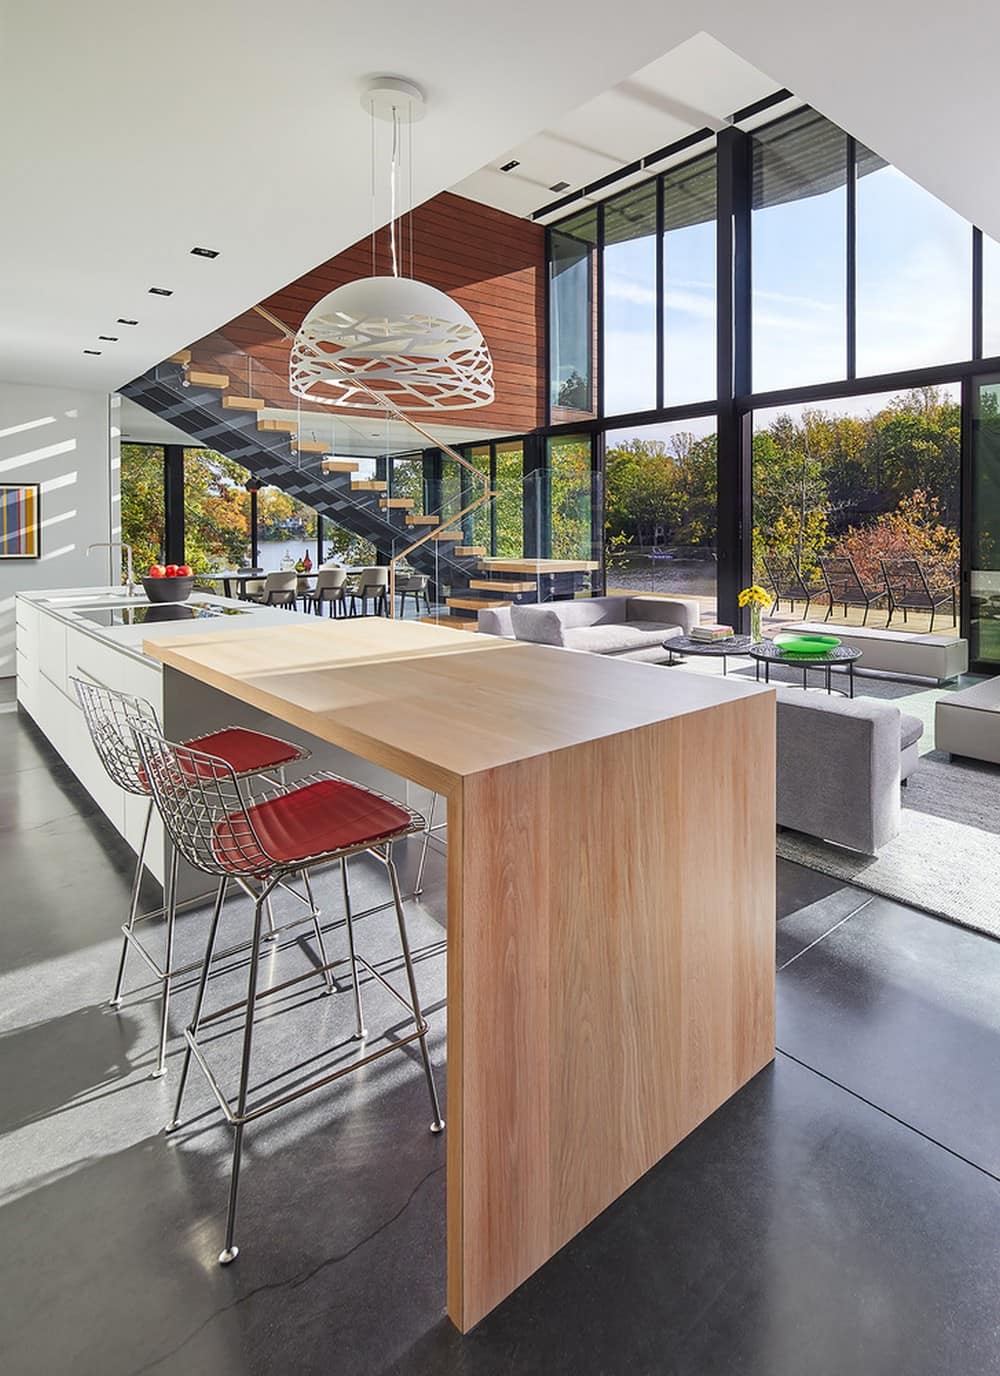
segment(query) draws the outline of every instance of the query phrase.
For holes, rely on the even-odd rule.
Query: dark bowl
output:
[[[195,580],[194,575],[182,576],[152,578],[145,575],[141,580],[150,603],[176,603],[186,601],[192,592]]]

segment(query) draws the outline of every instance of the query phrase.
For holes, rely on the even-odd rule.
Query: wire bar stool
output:
[[[132,948],[162,985],[162,1003],[157,1062],[151,1077],[156,1078],[165,1072],[169,1006],[172,982],[178,977],[200,968],[199,963],[174,968],[174,940],[177,906],[177,851],[172,849],[165,886],[163,906],[141,914],[138,910],[143,870],[150,830],[153,802],[148,776],[143,767],[131,728],[136,723],[159,732],[157,715],[149,701],[73,676],[72,681],[97,753],[110,779],[127,793],[147,799],[141,842],[138,850],[126,922],[122,926],[123,940],[111,1007],[120,1009],[128,954]],[[282,772],[287,764],[307,759],[310,752],[288,741],[240,727],[228,727],[188,742],[228,760],[239,777],[251,780]],[[166,950],[162,965],[147,948],[136,929],[137,924],[163,915],[166,919]],[[289,926],[311,919],[319,935],[319,915],[309,891],[304,896],[291,888],[287,889],[310,909],[310,914]],[[269,938],[276,939],[282,930],[275,927],[269,906]]]
[[[391,799],[326,772],[318,772],[291,786],[273,789],[265,802],[247,803],[235,772],[226,762],[185,746],[168,742],[147,723],[136,723],[132,729],[158,812],[178,852],[194,867],[220,879],[219,895],[213,913],[191,1022],[185,1032],[186,1049],[169,1133],[180,1126],[183,1098],[192,1056],[197,1061],[225,1117],[235,1129],[225,1239],[219,1262],[226,1266],[239,1255],[234,1240],[244,1129],[251,1122],[417,1041],[433,1113],[431,1132],[440,1133],[444,1128],[426,1041],[429,1026],[421,1010],[392,844],[423,829],[425,819]],[[250,1069],[257,1002],[322,974],[331,993],[333,967],[350,965],[356,1040],[366,1039],[358,967],[374,979],[410,1014],[415,1030],[340,1067],[251,1104]],[[345,908],[348,957],[330,962],[323,951],[320,967],[257,991],[265,901],[278,883],[334,860],[340,862]],[[409,993],[406,999],[355,948],[347,860],[366,851],[387,868]],[[247,997],[205,1016],[203,1009],[226,882],[232,879],[255,903]],[[222,1089],[198,1037],[205,1027],[242,1011],[244,1018],[239,1079],[235,1105]],[[292,1076],[312,1062],[305,1059],[283,1072]]]

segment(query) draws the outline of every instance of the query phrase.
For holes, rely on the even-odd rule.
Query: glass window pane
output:
[[[497,495],[495,499],[495,524],[496,540],[493,552],[496,557],[519,558],[524,554],[523,541],[523,445],[520,440],[496,445],[495,455],[495,488]]]
[[[136,574],[146,571],[151,564],[162,562],[165,548],[164,473],[164,454],[162,446],[121,443],[120,459],[121,539],[132,546]]]
[[[603,406],[605,416],[655,408],[656,404],[656,185],[652,181],[607,202],[604,208],[604,389]]]
[[[695,598],[701,603],[703,619],[716,620],[716,434],[714,417],[608,432],[606,440],[604,547],[607,591],[655,593]]]
[[[317,553],[317,524],[315,511],[278,487],[263,487],[258,494],[258,564],[267,572],[276,571],[302,560],[307,552],[315,565]],[[334,536],[336,528],[325,522],[324,535],[329,539]]]
[[[857,201],[857,373],[862,376],[965,359],[971,357],[971,281],[972,229],[967,221],[896,169],[859,146]]]
[[[984,234],[983,239],[983,355],[988,358],[1000,355],[1000,243]]]
[[[554,421],[574,419],[582,415],[591,416],[595,413],[596,386],[594,354],[597,213],[592,209],[554,226],[550,236],[550,401]]]
[[[236,568],[249,562],[251,550],[250,525],[250,496],[245,485],[251,476],[247,469],[214,451],[185,448],[184,461],[185,524],[185,558],[195,571],[217,571]],[[316,548],[313,542],[311,557],[315,560]]]
[[[664,291],[664,405],[672,406],[713,399],[716,393],[716,160],[714,154],[668,172],[663,178],[664,214],[663,269]]]
[[[486,501],[470,514],[470,518],[463,522],[468,543],[491,550],[492,536],[492,501]],[[468,452],[468,460],[489,479],[491,463],[491,447],[488,443],[471,448]],[[464,505],[468,505],[483,494],[483,485],[473,475],[469,474],[466,483],[466,495]]]
[[[972,565],[970,583],[971,605],[970,634],[970,657],[974,663],[1000,664],[1000,380],[990,379],[977,384],[976,393],[976,419],[973,446],[972,519]]]
[[[837,591],[830,626],[866,624],[884,628],[889,620],[888,578],[899,595],[891,626],[920,633],[931,629],[923,585],[944,590],[944,604],[935,616],[934,633],[953,634],[951,590],[957,588],[959,549],[961,409],[958,384],[755,412],[753,437],[754,575],[777,599],[772,623],[802,618],[809,597],[809,615],[824,618],[830,606],[830,587]]]
[[[567,436],[549,439],[548,448],[549,553],[555,559],[592,559],[591,441],[588,436]]]
[[[805,111],[752,135],[752,349],[754,390],[762,391],[846,377],[846,211],[847,135],[814,111]]]

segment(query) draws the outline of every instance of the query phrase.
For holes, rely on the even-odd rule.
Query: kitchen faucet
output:
[[[130,544],[119,542],[95,542],[87,547],[87,554],[98,548],[106,548],[111,549],[118,548],[124,551],[126,556],[127,584],[127,591],[130,598],[135,595],[135,587],[133,561],[133,550]]]

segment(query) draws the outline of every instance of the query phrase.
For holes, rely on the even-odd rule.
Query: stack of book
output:
[[[731,638],[734,634],[733,628],[727,625],[715,624],[702,624],[693,628],[690,633],[690,639],[710,643]]]

